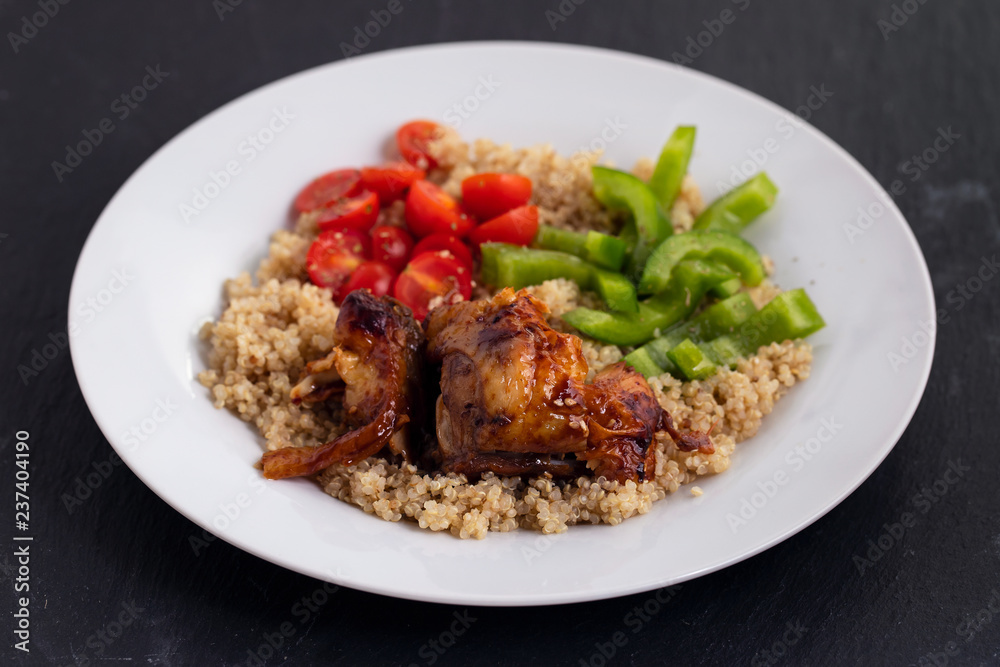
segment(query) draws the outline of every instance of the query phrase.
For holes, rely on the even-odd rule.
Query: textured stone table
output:
[[[390,2],[250,1],[106,2],[0,1],[0,26],[6,36],[0,51],[0,302],[0,477],[14,486],[16,431],[29,430],[32,447],[31,654],[14,650],[17,562],[13,547],[0,553],[6,619],[0,652],[26,664],[245,664],[256,651],[267,664],[750,664],[1000,664],[1000,494],[996,491],[1000,452],[995,424],[1000,353],[1000,280],[973,280],[1000,249],[997,198],[1000,90],[1000,5],[979,0],[797,2],[793,0],[602,3],[592,0],[486,3],[401,0],[402,11],[365,43],[355,31]],[[272,565],[215,540],[196,557],[188,541],[196,528],[118,464],[82,400],[64,341],[70,279],[82,244],[103,207],[132,171],[179,130],[237,96],[285,75],[344,57],[344,50],[371,52],[414,44],[471,39],[553,40],[619,49],[684,63],[742,86],[794,111],[818,88],[834,93],[810,121],[853,154],[886,188],[899,179],[907,186],[896,199],[919,239],[933,275],[936,298],[951,316],[941,328],[929,387],[910,426],[890,456],[856,492],[810,528],[746,562],[685,584],[668,600],[645,595],[549,609],[468,609],[401,601],[344,589],[329,596],[320,583]],[[114,123],[89,156],[68,160],[66,149],[107,117]],[[930,164],[919,157],[948,129],[958,138]],[[100,481],[83,502],[66,504],[78,484],[96,471]],[[5,490],[4,531],[13,532],[13,488]],[[718,23],[727,8],[736,20]],[[909,526],[894,527],[909,512]]]

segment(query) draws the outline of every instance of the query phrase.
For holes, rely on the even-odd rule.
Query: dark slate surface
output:
[[[133,170],[182,128],[237,96],[285,75],[342,57],[340,44],[384,2],[254,1],[103,2],[3,0],[0,4],[0,136],[0,286],[0,479],[5,480],[4,532],[13,532],[14,433],[28,429],[32,446],[31,654],[14,650],[14,542],[0,552],[5,620],[0,653],[26,664],[241,664],[287,622],[295,632],[265,664],[602,664],[620,631],[611,664],[1000,664],[1000,499],[996,481],[1000,455],[994,426],[1000,350],[999,280],[988,280],[972,298],[948,297],[1000,249],[996,183],[1000,96],[1000,5],[982,0],[843,0],[836,2],[733,0],[692,3],[562,1],[569,17],[551,26],[545,10],[559,11],[560,2],[414,2],[373,40],[366,52],[440,41],[483,39],[553,40],[615,48],[669,60],[726,8],[746,8],[689,66],[741,85],[794,110],[816,85],[836,92],[813,123],[857,157],[884,186],[905,178],[907,191],[897,198],[927,257],[939,303],[951,316],[941,328],[929,387],[911,424],[889,458],[855,493],[813,526],[756,558],[684,585],[668,604],[652,603],[650,594],[550,609],[457,609],[342,590],[304,617],[293,606],[321,585],[216,541],[196,558],[187,541],[196,528],[157,497],[125,468],[106,465],[113,453],[83,403],[67,350],[56,348],[40,373],[23,381],[17,369],[65,329],[70,280],[79,251],[100,210]],[[170,76],[60,184],[50,163],[107,114],[114,99],[133,86],[146,64],[158,64]],[[915,522],[862,574],[854,559],[906,512],[915,512]],[[930,146],[940,128],[951,127],[961,138],[915,179],[904,163]],[[69,514],[61,498],[96,466],[111,472],[83,504]],[[916,495],[943,478],[951,461],[970,468],[932,504]],[[24,40],[10,36],[46,3],[53,16]],[[471,624],[441,656],[430,643],[449,644],[455,613]],[[645,605],[656,612],[637,623],[634,609]]]

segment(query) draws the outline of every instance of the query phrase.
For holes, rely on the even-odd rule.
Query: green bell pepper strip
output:
[[[707,341],[733,332],[757,310],[749,294],[739,293],[729,298],[713,304],[688,321],[675,326],[665,333],[625,356],[624,361],[629,364],[635,366],[633,362],[642,363],[647,361],[654,366],[655,375],[669,372],[676,375],[677,368],[668,355],[669,351],[687,339],[695,343]]]
[[[535,237],[533,246],[543,249],[561,251],[583,258],[585,251],[586,234],[576,231],[558,228],[547,225],[539,225],[538,231]]]
[[[738,359],[750,355],[741,344],[737,336],[732,336],[728,335],[719,337],[710,341],[697,344],[705,355],[719,366],[733,367]]]
[[[592,169],[594,197],[608,209],[628,211],[630,218],[622,235],[624,240],[631,241],[630,254],[627,265],[627,272],[631,275],[638,275],[642,270],[647,259],[655,247],[673,233],[672,226],[657,200],[656,196],[646,183],[632,174],[607,167],[595,166]]]
[[[620,273],[616,273],[595,267],[592,274],[590,285],[583,285],[585,289],[592,289],[596,291],[610,308],[615,311],[630,313],[637,313],[639,309],[636,289],[632,282]]]
[[[574,281],[584,289],[597,291],[612,310],[634,313],[638,311],[638,302],[634,285],[624,276],[600,269],[574,255],[558,251],[533,249],[514,245],[498,243],[485,243],[481,246],[482,260],[482,278],[485,283],[498,287],[510,287],[517,289],[557,278],[566,278]]]
[[[627,250],[626,242],[616,237],[591,230],[587,232],[584,244],[585,259],[599,267],[613,271],[620,271],[624,263]]]
[[[645,343],[655,336],[659,330],[664,330],[688,317],[696,308],[707,291],[713,286],[734,277],[729,271],[713,263],[696,260],[682,261],[676,268],[678,279],[667,291],[639,302],[637,313],[613,313],[585,308],[578,308],[563,314],[562,319],[585,335],[600,341],[622,346],[633,346]]]
[[[599,267],[618,272],[623,265],[627,248],[624,240],[592,230],[585,233],[557,228],[546,225],[540,225],[533,244],[540,248],[565,252],[579,257]]]
[[[736,331],[699,345],[704,353],[717,364],[732,366],[740,357],[753,356],[761,346],[807,337],[825,326],[825,322],[804,290],[796,289],[780,294],[740,325]]]
[[[658,362],[652,358],[646,346],[643,346],[626,355],[623,360],[628,365],[645,377],[656,377],[666,372]]]
[[[778,189],[765,173],[761,172],[755,176],[716,200],[695,219],[693,230],[717,230],[738,234],[750,223],[770,208],[774,202]]]
[[[696,128],[692,126],[679,126],[674,131],[662,149],[653,173],[648,182],[649,186],[666,212],[670,211],[680,191],[683,179],[687,172],[693,149],[696,133]]]
[[[742,281],[737,277],[713,287],[710,291],[710,295],[722,299],[728,298],[738,293],[742,285]]]
[[[576,256],[556,251],[531,249],[508,244],[494,243],[485,243],[481,246],[482,258],[482,278],[485,283],[498,287],[511,287],[516,290],[531,285],[536,285],[553,278],[567,278],[583,286],[589,286],[592,280],[593,266]]]
[[[718,369],[711,359],[690,339],[686,339],[668,351],[668,356],[678,370],[682,378],[688,380],[701,380],[715,374]]]
[[[759,254],[752,245],[739,237],[729,233],[705,230],[688,232],[670,237],[658,246],[648,261],[639,284],[639,292],[645,294],[655,294],[666,290],[677,278],[671,274],[677,265],[684,260],[697,259],[706,259],[725,265],[738,275],[743,283],[751,286],[759,284],[765,276],[765,271]]]

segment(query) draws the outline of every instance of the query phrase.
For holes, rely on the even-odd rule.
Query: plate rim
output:
[[[370,593],[425,602],[474,606],[503,607],[556,605],[609,599],[649,591],[694,579],[744,561],[794,536],[836,508],[871,476],[895,447],[910,424],[924,395],[932,370],[937,331],[935,326],[928,334],[929,341],[914,361],[919,361],[919,379],[908,402],[873,464],[839,495],[824,502],[824,506],[772,538],[732,559],[725,559],[677,578],[663,579],[655,587],[645,583],[617,587],[612,591],[566,591],[536,594],[524,600],[479,593],[470,596],[443,591],[401,591],[330,574],[325,577],[279,557],[261,555],[257,549],[226,531],[215,531],[209,522],[188,514],[168,498],[160,494],[144,472],[130,466],[128,452],[123,453],[108,434],[113,432],[92,407],[96,402],[92,387],[80,372],[78,359],[82,353],[74,344],[75,336],[69,336],[74,373],[88,409],[107,441],[133,473],[159,498],[197,526],[249,554],[301,574]],[[470,40],[418,45],[379,51],[317,65],[280,77],[246,92],[205,114],[179,131],[142,162],[108,200],[88,234],[74,268],[67,307],[68,323],[73,320],[73,305],[79,301],[81,267],[95,243],[97,228],[122,194],[159,156],[200,126],[252,96],[321,71],[352,67],[355,61],[395,58],[414,52],[508,48],[552,53],[596,55],[621,62],[672,69],[695,80],[724,88],[727,92],[750,100],[780,114],[793,113],[755,92],[710,74],[653,57],[619,50],[575,44],[521,40]],[[904,237],[919,262],[920,282],[914,288],[926,297],[931,315],[936,314],[937,306],[927,262],[911,225],[887,191],[853,155],[808,121],[800,119],[803,129],[816,137],[880,195],[882,203],[902,220]]]

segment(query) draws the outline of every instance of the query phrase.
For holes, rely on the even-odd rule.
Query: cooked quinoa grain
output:
[[[779,398],[809,374],[812,356],[809,344],[789,341],[760,348],[756,355],[703,381],[682,382],[666,374],[648,381],[658,401],[681,428],[711,432],[715,450],[712,454],[679,451],[666,432],[657,433],[655,475],[651,481],[623,483],[583,477],[563,483],[544,478],[523,480],[486,475],[474,484],[461,475],[429,473],[409,464],[373,457],[352,466],[333,466],[317,477],[325,492],[388,521],[410,520],[431,531],[447,531],[460,538],[483,538],[489,533],[523,528],[556,534],[577,523],[614,524],[649,511],[653,503],[698,478],[727,471],[736,445],[754,435]],[[340,410],[327,404],[293,405],[289,393],[308,362],[326,355],[333,347],[332,334],[338,313],[329,291],[309,284],[305,271],[305,255],[317,232],[314,219],[305,213],[291,230],[276,231],[256,274],[256,285],[246,272],[225,284],[226,308],[218,321],[206,324],[199,334],[208,344],[208,369],[198,375],[218,408],[227,408],[258,429],[268,450],[294,446],[319,446],[345,431]],[[451,130],[431,146],[440,166],[430,177],[456,195],[462,179],[476,172],[495,171],[524,174],[534,182],[533,202],[539,206],[541,222],[564,227],[614,229],[616,222],[591,196],[590,168],[600,155],[580,154],[565,159],[548,146],[518,149],[481,139],[468,146]],[[578,306],[600,307],[599,298],[560,278],[528,289],[551,309],[550,325],[568,331],[560,316]],[[705,206],[698,188],[688,175],[671,213],[675,230],[687,230]],[[623,357],[622,349],[583,338],[583,351],[592,375]],[[747,290],[759,308],[781,291],[770,280]],[[401,203],[383,209],[378,224],[403,224]],[[633,172],[646,180],[653,170],[651,161],[637,163]],[[490,296],[480,285],[473,296]],[[701,495],[701,487],[692,486],[691,495]]]

